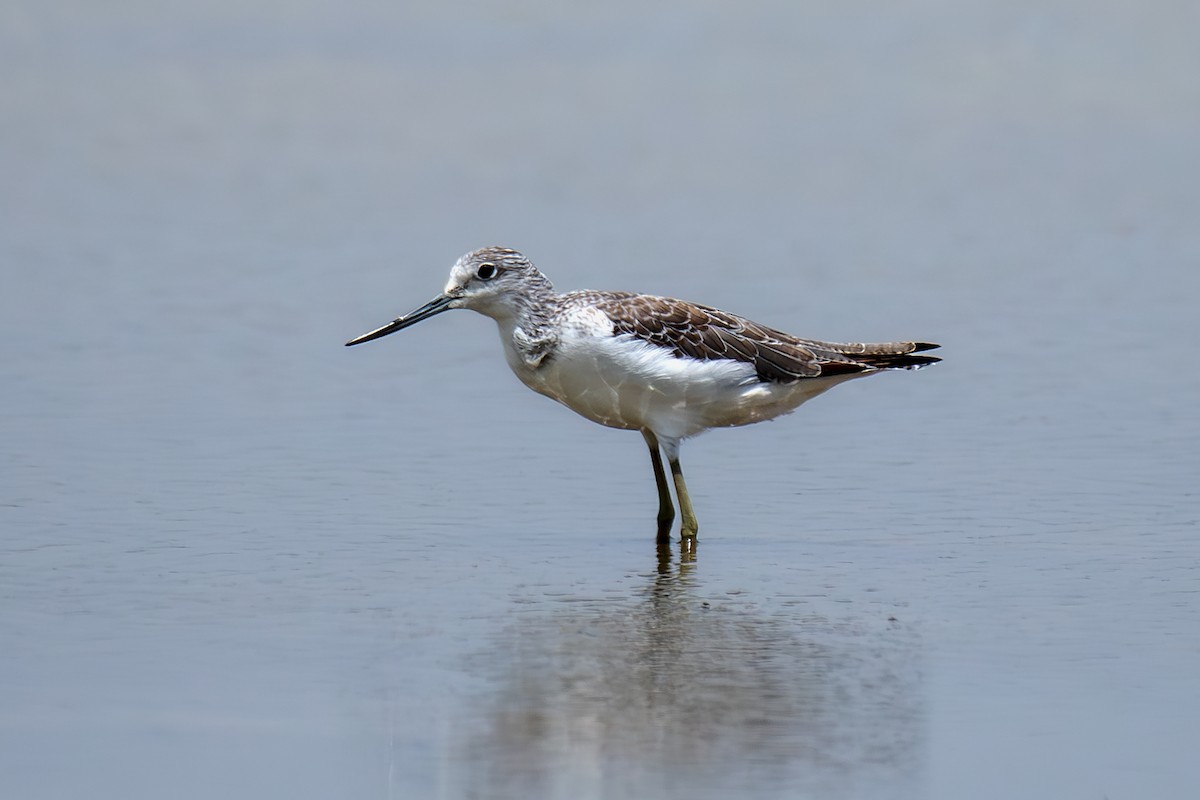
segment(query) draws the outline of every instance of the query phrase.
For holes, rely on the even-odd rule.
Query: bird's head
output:
[[[357,345],[396,332],[447,310],[462,308],[470,309],[497,319],[517,317],[533,303],[553,292],[551,283],[524,255],[514,249],[492,246],[469,252],[458,259],[452,268],[443,292],[421,307],[392,321],[386,325],[346,342],[347,346]]]

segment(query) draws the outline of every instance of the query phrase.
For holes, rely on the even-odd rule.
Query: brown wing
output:
[[[588,293],[586,300],[609,317],[617,333],[628,334],[657,345],[669,348],[678,356],[707,360],[729,359],[752,363],[761,381],[791,384],[801,379],[895,368],[915,368],[939,361],[936,357],[911,355],[938,346],[930,343],[901,342],[869,344],[855,343],[834,343],[801,339],[718,309],[667,298],[625,293]]]

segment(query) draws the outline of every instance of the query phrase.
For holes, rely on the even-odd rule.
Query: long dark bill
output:
[[[401,330],[446,310],[454,298],[443,294],[439,296],[417,309],[392,321],[386,325],[346,342],[345,346],[352,346],[371,341]]]

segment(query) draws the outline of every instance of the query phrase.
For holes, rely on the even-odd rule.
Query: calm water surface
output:
[[[7,798],[311,797],[444,798],[1185,798],[1200,784],[1200,538],[1197,336],[1200,102],[1195,12],[1165,1],[1124,9],[1079,3],[774,4],[565,7],[353,3],[43,4],[19,0],[0,10],[0,275],[0,796]],[[640,437],[595,426],[521,387],[506,370],[490,320],[451,313],[381,342],[346,351],[341,342],[431,298],[459,253],[491,242],[523,248],[563,288],[637,289],[715,304],[802,335],[835,339],[927,338],[945,344],[943,365],[843,386],[777,423],[702,436],[683,450],[702,530],[695,554],[653,545],[654,486]]]

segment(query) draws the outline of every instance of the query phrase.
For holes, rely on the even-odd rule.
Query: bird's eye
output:
[[[494,263],[482,263],[477,270],[477,277],[482,280],[487,281],[495,277],[498,271]]]

